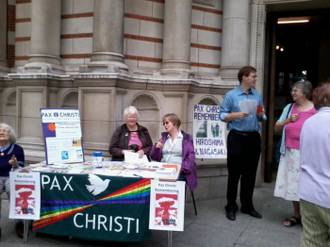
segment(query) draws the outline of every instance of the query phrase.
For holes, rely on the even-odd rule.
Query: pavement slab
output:
[[[292,203],[273,196],[274,184],[261,183],[259,187],[255,189],[254,198],[255,209],[263,215],[263,219],[256,219],[249,216],[238,211],[236,221],[230,221],[226,219],[224,207],[226,203],[225,197],[211,200],[196,201],[198,215],[195,216],[192,202],[186,203],[185,210],[185,230],[182,232],[173,232],[173,247],[300,247],[301,226],[289,227],[284,227],[283,224],[284,219],[289,217],[293,214]],[[168,233],[165,231],[152,231],[152,237],[150,240],[138,243],[126,243],[95,241],[64,237],[36,234],[30,231],[28,242],[24,244],[22,239],[18,238],[14,229],[15,225],[15,221],[8,219],[9,211],[9,203],[6,199],[2,201],[2,217],[0,223],[2,230],[2,237],[0,240],[0,247],[28,247],[32,246],[45,247],[53,247],[57,246],[66,247],[104,246],[127,247],[164,247],[168,246]]]

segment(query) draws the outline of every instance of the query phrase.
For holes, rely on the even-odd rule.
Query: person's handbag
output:
[[[283,136],[283,134],[277,144],[277,147],[275,157],[277,163],[279,163],[281,154],[280,149],[281,149],[281,145]],[[286,119],[288,118],[290,113],[293,106],[293,104],[292,102],[287,113]]]

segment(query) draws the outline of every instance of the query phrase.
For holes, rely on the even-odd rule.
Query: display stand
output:
[[[172,231],[168,231],[168,247],[172,247]]]
[[[28,234],[29,230],[29,221],[27,220],[23,220],[24,229],[23,240],[24,243],[27,243]]]

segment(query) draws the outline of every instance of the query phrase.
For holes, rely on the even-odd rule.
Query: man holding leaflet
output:
[[[226,218],[232,221],[236,221],[236,213],[238,210],[238,206],[236,202],[239,179],[241,179],[240,197],[241,205],[241,212],[259,219],[263,216],[255,210],[253,204],[252,200],[257,169],[261,148],[261,140],[259,132],[260,130],[259,122],[266,121],[268,117],[264,114],[263,101],[261,96],[254,88],[257,80],[256,69],[250,66],[245,66],[238,71],[238,78],[240,85],[226,94],[220,108],[220,120],[227,123],[227,129],[230,130],[227,140],[227,148],[228,152],[227,161],[228,172],[227,193]],[[257,101],[255,113],[250,114],[241,111],[240,106],[244,100]]]

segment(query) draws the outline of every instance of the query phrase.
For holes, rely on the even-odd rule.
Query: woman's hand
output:
[[[278,123],[276,123],[274,128],[275,132],[277,132],[283,129],[284,126],[292,122],[294,122],[298,120],[299,118],[299,113],[294,114],[290,115],[290,117],[289,117],[283,121]]]
[[[299,118],[299,113],[295,113],[297,114],[293,114],[289,117],[289,121],[291,122],[294,122],[298,120]]]
[[[137,153],[139,154],[139,158],[141,159],[144,155],[144,151],[143,150],[139,150]]]
[[[158,148],[163,148],[163,145],[160,139],[156,144],[155,147]]]
[[[17,158],[16,159],[15,155],[12,155],[11,159],[7,162],[9,162],[9,164],[11,164],[13,168],[17,168],[18,167]]]

